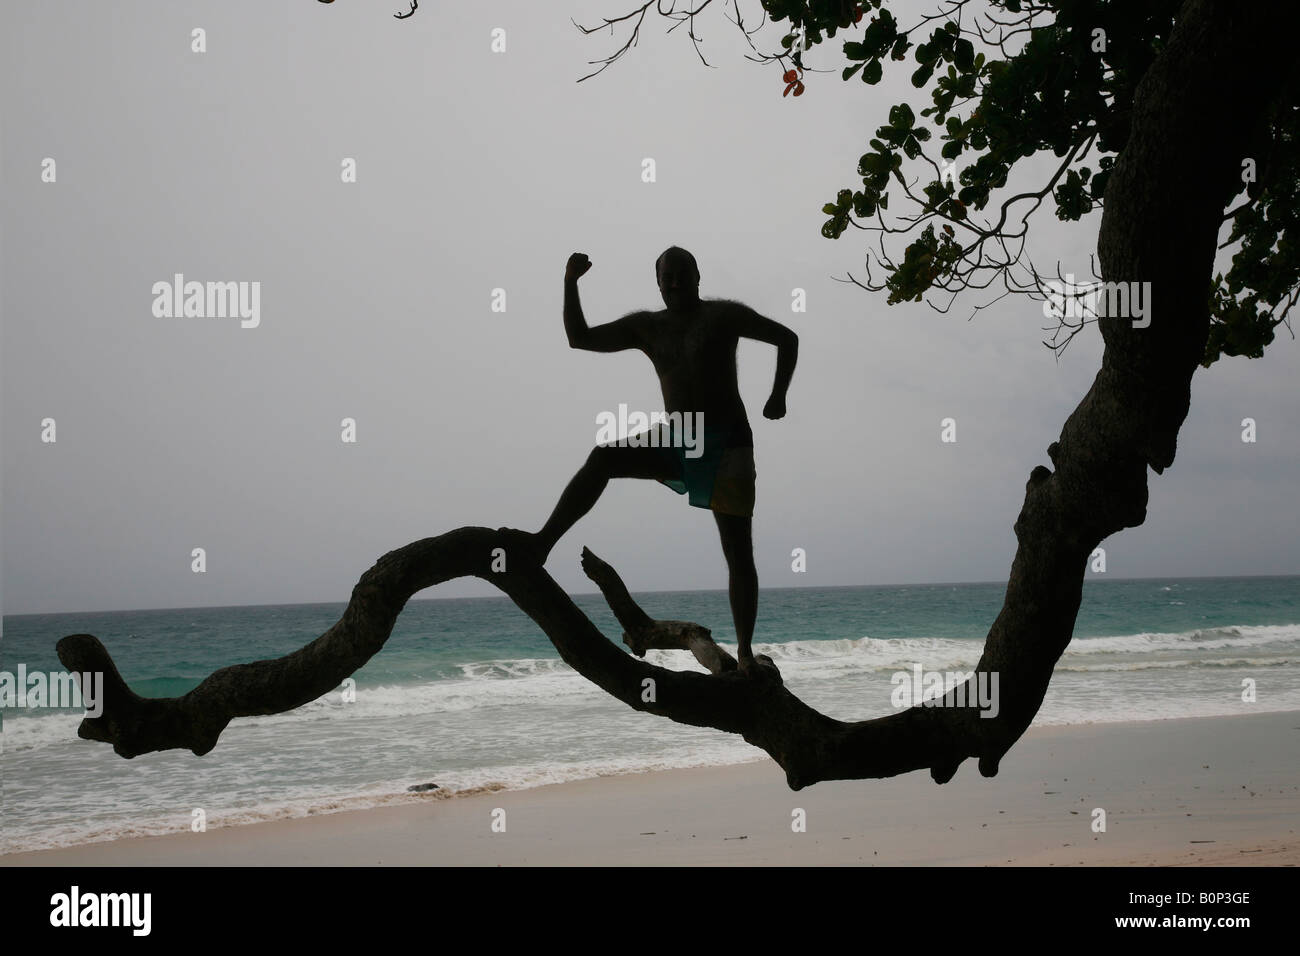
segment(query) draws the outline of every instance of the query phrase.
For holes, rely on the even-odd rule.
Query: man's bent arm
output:
[[[778,352],[772,397],[777,398],[783,403],[794,373],[798,354],[798,335],[784,326],[780,326],[786,334],[777,344]]]
[[[734,315],[734,330],[737,335],[775,345],[778,351],[774,384],[769,402],[776,402],[782,406],[797,364],[798,350],[798,335],[787,327],[761,315],[746,306],[737,303]]]
[[[613,322],[592,328],[588,326],[581,307],[577,279],[591,267],[585,256],[575,262],[579,254],[575,254],[566,270],[563,315],[565,330],[569,345],[574,348],[599,352],[611,352],[640,347],[641,313],[635,313]]]

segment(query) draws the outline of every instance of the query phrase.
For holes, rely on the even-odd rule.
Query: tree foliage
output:
[[[894,104],[855,164],[858,183],[841,189],[824,207],[823,235],[836,240],[852,228],[878,233],[881,241],[867,256],[865,288],[886,293],[887,302],[927,301],[944,311],[967,289],[999,291],[981,309],[1011,292],[1043,299],[1050,275],[1034,266],[1026,251],[1029,218],[1049,199],[1059,220],[1074,222],[1103,207],[1114,160],[1128,143],[1135,91],[1176,25],[1183,0],[938,0],[935,9],[906,23],[891,11],[918,7],[880,0],[760,0],[764,15],[784,29],[776,51],[760,52],[735,0],[730,7],[759,59],[796,70],[806,86],[814,49],[838,39],[844,60],[841,79],[879,85],[887,68],[907,69],[923,100]],[[1296,133],[1300,90],[1288,89],[1263,124],[1244,129],[1231,117],[1207,118],[1205,135],[1231,137],[1242,144],[1242,200],[1224,216],[1222,249],[1236,249],[1226,269],[1214,275],[1206,291],[1211,307],[1211,329],[1202,363],[1208,366],[1225,354],[1259,357],[1300,296],[1300,253],[1296,225],[1300,154]],[[1045,152],[1054,156],[1052,175],[1039,187],[1008,194],[1017,166]],[[690,10],[656,7],[662,16],[694,25],[711,0]],[[1085,324],[1064,322],[1049,345],[1061,350]],[[899,193],[908,211],[887,217],[892,197],[899,210]],[[1164,173],[1177,181],[1178,168]],[[1188,181],[1181,188],[1205,188]]]

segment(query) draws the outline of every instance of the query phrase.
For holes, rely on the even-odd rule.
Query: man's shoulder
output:
[[[727,299],[711,299],[701,300],[703,318],[718,331],[737,335],[742,324],[755,314],[752,309],[740,302]]]
[[[701,304],[708,310],[716,314],[741,313],[748,313],[754,311],[743,303],[735,300],[720,298],[701,299]]]
[[[663,316],[665,310],[635,310],[622,316],[620,320],[629,324],[642,325],[652,324]]]
[[[627,334],[631,336],[637,347],[644,349],[656,336],[658,326],[659,312],[647,310],[635,310],[624,315],[616,320],[616,324],[625,329]]]

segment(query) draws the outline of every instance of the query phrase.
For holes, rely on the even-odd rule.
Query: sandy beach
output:
[[[478,793],[403,805],[1,856],[2,865],[112,866],[117,865],[784,865],[1295,865],[1300,856],[1300,711],[1257,715],[1031,729],[1003,763],[999,777],[986,781],[968,761],[949,785],[937,786],[923,772],[885,781],[827,782],[794,794],[773,762],[617,776],[524,790]],[[1106,811],[1106,832],[1091,829],[1096,807]],[[804,833],[792,827],[801,809],[807,824]]]

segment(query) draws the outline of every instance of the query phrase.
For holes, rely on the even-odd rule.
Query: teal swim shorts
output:
[[[689,494],[689,505],[725,514],[752,517],[754,507],[756,473],[751,443],[733,444],[734,434],[731,429],[713,428],[705,426],[702,447],[687,449],[681,441],[661,450],[671,458],[677,477],[658,479],[679,494]],[[689,457],[688,452],[699,453],[697,457]]]

